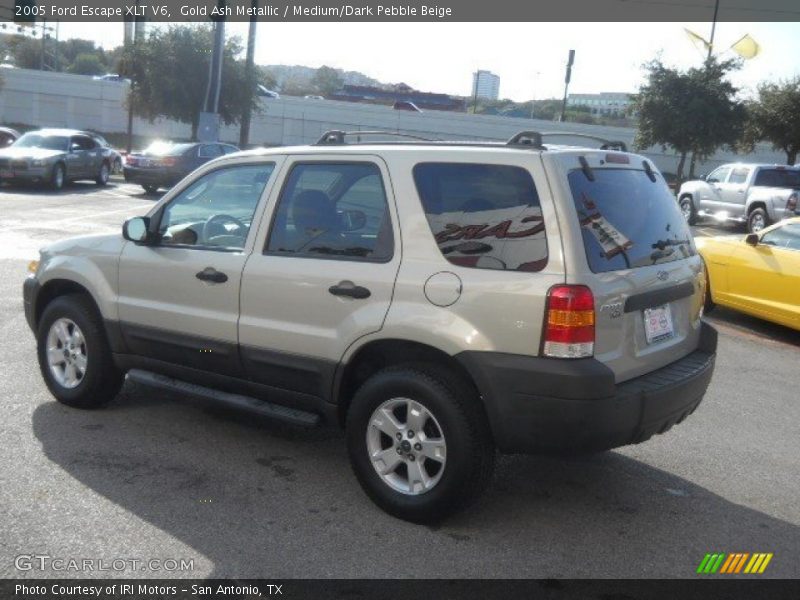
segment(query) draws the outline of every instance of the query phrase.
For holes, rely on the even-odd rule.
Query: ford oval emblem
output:
[[[657,278],[662,281],[666,281],[669,277],[669,273],[666,271],[661,270],[657,274]]]

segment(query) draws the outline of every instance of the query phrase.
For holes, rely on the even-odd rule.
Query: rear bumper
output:
[[[170,171],[155,169],[143,169],[125,166],[123,169],[124,178],[126,182],[142,185],[156,185],[160,187],[170,187],[182,179],[182,175]]]
[[[502,452],[511,453],[598,451],[645,441],[655,434],[664,432],[693,412],[701,402],[713,374],[717,342],[716,330],[703,321],[700,344],[694,352],[662,368],[616,386],[612,371],[595,359],[563,360],[484,352],[465,352],[456,356],[475,378],[486,407],[496,444]]]

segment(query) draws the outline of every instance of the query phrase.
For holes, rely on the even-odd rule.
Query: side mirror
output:
[[[745,241],[747,244],[754,247],[758,245],[760,240],[758,235],[754,233],[753,233],[746,235]]]
[[[74,143],[70,145],[70,152],[75,152],[81,149],[81,148],[80,144]]]
[[[122,235],[126,240],[141,244],[148,244],[153,243],[153,237],[149,230],[150,220],[148,217],[134,217],[125,221],[123,225]]]
[[[362,211],[358,210],[347,210],[340,213],[340,215],[342,230],[348,232],[356,231],[363,228],[367,222],[366,214]]]

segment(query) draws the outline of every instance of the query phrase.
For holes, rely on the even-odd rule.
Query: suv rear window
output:
[[[796,189],[800,188],[800,171],[796,170],[782,169],[760,169],[756,175],[754,186],[773,187],[792,188]]]
[[[528,171],[517,166],[456,163],[419,163],[413,170],[416,185],[429,225],[441,252],[450,263],[465,267],[502,270],[527,271],[541,271],[547,263],[548,253],[539,199],[532,177]]]
[[[690,231],[671,193],[660,176],[653,182],[643,170],[616,169],[593,169],[594,181],[590,181],[581,169],[571,171],[568,178],[580,225],[587,258],[591,270],[596,273],[641,267],[675,261],[697,254]]]

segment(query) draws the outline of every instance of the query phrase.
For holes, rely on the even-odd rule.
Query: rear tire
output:
[[[366,381],[357,392],[348,411],[346,426],[347,445],[353,470],[364,491],[383,510],[399,518],[418,523],[436,522],[475,501],[489,484],[494,468],[495,451],[487,420],[476,392],[458,377],[445,370],[425,365],[400,365],[381,370]]]
[[[37,340],[37,352],[41,373],[50,392],[58,401],[72,407],[88,409],[102,406],[116,396],[123,382],[124,375],[114,364],[101,319],[90,299],[81,294],[72,294],[58,297],[48,304],[43,313],[38,327]]]
[[[752,210],[748,215],[747,226],[748,233],[758,233],[770,224],[768,215],[764,209],[759,207]]]
[[[697,214],[693,202],[692,198],[689,196],[682,196],[679,201],[679,205],[682,214],[684,218],[689,225],[694,225],[697,221]]]
[[[158,186],[150,185],[142,185],[142,186],[144,190],[147,194],[155,194],[158,190]]]

